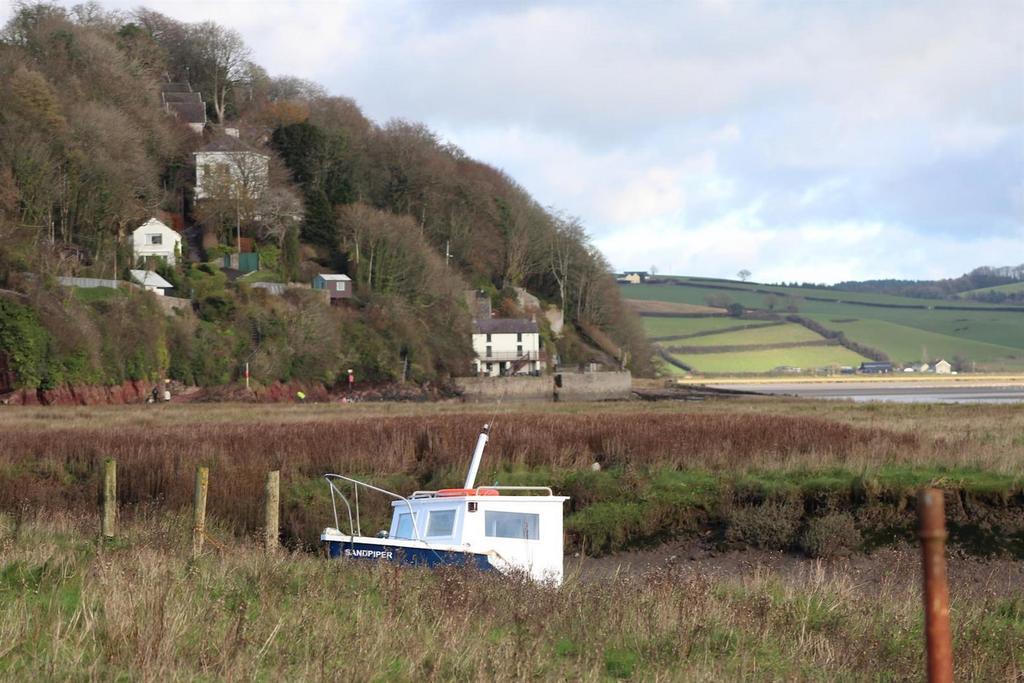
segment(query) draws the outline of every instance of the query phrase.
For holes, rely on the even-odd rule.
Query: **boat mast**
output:
[[[489,424],[485,424],[478,438],[471,462],[463,488],[468,489],[474,489],[477,472],[482,458],[483,452],[489,438]]]

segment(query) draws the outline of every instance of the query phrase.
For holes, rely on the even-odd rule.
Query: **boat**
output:
[[[477,486],[475,479],[488,440],[490,426],[485,424],[478,438],[463,488],[413,492],[407,497],[340,474],[324,474],[330,491],[335,526],[325,528],[320,538],[328,557],[435,567],[449,565],[462,565],[508,573],[522,573],[537,581],[558,585],[563,579],[563,504],[569,497],[555,495],[549,486]],[[359,517],[360,490],[390,496],[393,511],[390,527],[374,536],[362,536]],[[348,517],[348,533],[342,532],[338,514],[340,500]],[[349,491],[351,502],[342,489]]]

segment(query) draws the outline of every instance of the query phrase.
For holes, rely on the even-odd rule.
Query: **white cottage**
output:
[[[269,169],[269,156],[251,147],[237,138],[234,134],[224,134],[215,138],[194,154],[196,169],[195,198],[199,200],[224,194],[232,197],[237,192],[245,197],[252,198],[259,197],[267,189]]]
[[[494,376],[524,374],[537,374],[545,369],[545,357],[540,345],[538,324],[533,320],[527,319],[487,319],[473,321],[473,347],[476,354],[475,369],[478,375]]]
[[[133,231],[130,237],[134,263],[141,264],[149,257],[159,257],[171,265],[175,264],[181,252],[181,235],[174,230],[155,218],[151,218]]]
[[[933,369],[936,374],[951,374],[952,370],[951,364],[943,359],[941,359],[933,365]]]
[[[165,290],[173,288],[173,285],[165,279],[153,271],[132,269],[130,272],[132,279],[146,291],[152,292],[158,296],[165,296]]]

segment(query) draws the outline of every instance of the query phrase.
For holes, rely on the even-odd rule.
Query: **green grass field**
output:
[[[997,306],[960,301],[929,300],[800,288],[786,288],[728,281],[675,278],[702,286],[656,285],[647,284],[623,286],[623,295],[628,298],[694,304],[741,304],[749,309],[768,310],[783,316],[793,313],[813,319],[830,329],[844,332],[850,340],[881,351],[897,363],[960,357],[980,371],[1018,371],[1024,368],[1024,313]],[[658,330],[674,330],[652,335],[687,334],[685,324],[658,323]],[[689,345],[728,345],[747,343],[716,340],[711,336]],[[772,364],[806,367],[807,363],[795,357]],[[977,310],[944,310],[936,306],[969,306]],[[745,368],[753,364],[745,361],[734,372],[753,372]],[[805,296],[833,298],[838,301],[812,301]],[[918,308],[902,308],[866,304],[911,305]],[[744,291],[718,289],[714,285],[740,288]],[[752,291],[756,289],[770,290],[773,294]],[[761,341],[749,343],[779,343]],[[764,363],[752,363],[760,368]]]
[[[715,374],[742,373],[766,373],[780,366],[789,366],[807,369],[838,365],[857,366],[867,359],[842,347],[836,346],[826,347],[799,347],[790,349],[681,355],[673,355],[680,361],[700,372]]]
[[[93,287],[85,288],[71,287],[74,297],[83,302],[105,301],[116,298],[128,296],[130,290],[124,289],[116,289],[105,287]]]
[[[710,347],[719,346],[750,346],[766,344],[797,343],[824,341],[821,336],[801,325],[790,323],[780,325],[763,326],[752,329],[740,330],[705,336],[695,337],[668,343],[673,345]]]
[[[746,325],[772,325],[770,321],[758,321],[742,320],[730,317],[677,318],[643,317],[642,321],[647,335],[651,337],[686,335],[731,328]]]
[[[884,350],[893,361],[904,363],[926,361],[937,358],[951,359],[958,356],[970,359],[993,370],[1014,370],[1024,367],[1024,350],[917,329],[885,320],[862,320],[837,322],[829,317],[813,316],[816,320],[831,329],[842,331],[850,338],[874,348]]]
[[[996,292],[1011,293],[1024,292],[1024,281],[1013,283],[997,286],[977,289],[962,293],[960,298],[963,298],[970,294],[979,294],[989,292]]]

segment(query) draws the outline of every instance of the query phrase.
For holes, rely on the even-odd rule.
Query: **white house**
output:
[[[152,292],[159,296],[165,296],[165,290],[173,288],[173,285],[153,271],[132,269],[130,273],[133,280],[147,291]]]
[[[269,169],[269,156],[247,145],[232,134],[223,134],[215,138],[194,154],[196,169],[195,198],[199,200],[220,195],[234,196],[237,192],[244,198],[258,198],[267,189]]]
[[[155,218],[151,218],[133,231],[130,238],[134,262],[139,265],[148,257],[157,257],[161,258],[171,265],[175,264],[181,252],[181,235],[174,230]]]
[[[933,369],[936,374],[951,374],[952,370],[951,364],[943,359],[941,359],[933,365]]]
[[[475,369],[478,375],[494,376],[539,373],[544,370],[546,358],[541,349],[538,325],[534,320],[524,319],[487,319],[473,321],[473,347],[476,354]]]

